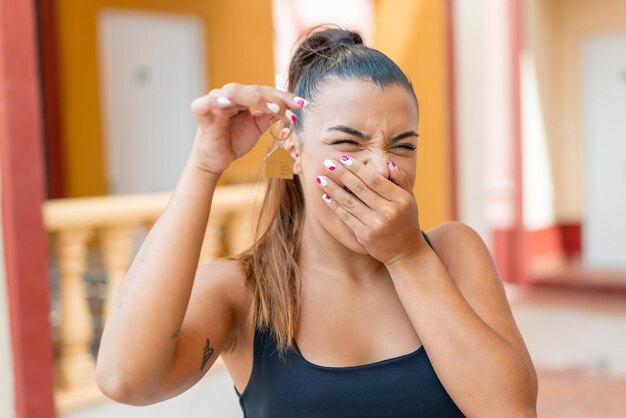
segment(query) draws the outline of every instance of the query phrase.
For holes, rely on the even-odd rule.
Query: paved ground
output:
[[[612,378],[603,373],[592,370],[571,369],[552,371],[539,369],[538,374],[540,385],[538,412],[538,417],[563,418],[579,418],[606,417],[621,418],[626,416],[626,378]]]
[[[79,410],[64,415],[60,418],[176,418],[180,417],[189,418],[242,418],[242,413],[230,377],[224,367],[208,372],[201,381],[184,393],[176,397],[150,406],[138,407],[120,404],[110,401],[106,401],[99,405]]]
[[[539,381],[538,414],[539,418],[626,418],[626,295],[609,293],[587,294],[580,292],[545,288],[532,290],[514,286],[506,286],[513,312],[537,369]]]
[[[540,382],[538,408],[539,418],[626,418],[626,296],[609,294],[589,295],[561,290],[537,289],[531,290],[516,286],[506,285],[507,293],[518,325],[524,337],[538,372]],[[230,378],[224,369],[209,372],[202,381],[185,393],[173,399],[147,407],[131,407],[110,402],[64,415],[63,418],[185,417],[190,418],[222,417],[227,418],[242,416]]]

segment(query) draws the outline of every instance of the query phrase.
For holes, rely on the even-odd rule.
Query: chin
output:
[[[346,246],[351,249],[355,253],[364,255],[369,254],[367,250],[364,246],[364,245],[359,242],[354,234],[352,232],[350,241]]]

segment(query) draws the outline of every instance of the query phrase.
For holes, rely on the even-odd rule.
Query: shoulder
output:
[[[249,299],[245,287],[245,278],[238,262],[231,259],[220,258],[204,264],[200,265],[197,270],[194,286],[194,290],[203,301],[218,300],[225,304],[234,316],[236,323],[234,333],[234,337],[246,320],[248,316]]]
[[[247,298],[245,288],[245,278],[239,263],[235,260],[223,258],[219,258],[208,263],[203,264],[198,267],[196,281],[204,288],[217,292],[224,298],[229,300],[235,306],[245,304]]]
[[[424,231],[430,240],[434,249],[441,261],[451,274],[456,283],[460,279],[467,276],[453,273],[472,267],[494,267],[490,252],[484,241],[478,232],[470,226],[464,223],[457,221],[449,221],[434,227],[427,231]]]
[[[437,254],[446,258],[446,261],[452,261],[449,259],[459,255],[459,250],[472,251],[481,251],[487,249],[485,242],[477,231],[467,224],[457,221],[449,221],[438,225],[426,231],[424,231],[430,240]]]

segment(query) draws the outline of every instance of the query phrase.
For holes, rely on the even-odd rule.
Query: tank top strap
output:
[[[432,250],[436,252],[430,240],[427,235],[424,231],[421,231],[422,234],[428,244],[431,248]]]

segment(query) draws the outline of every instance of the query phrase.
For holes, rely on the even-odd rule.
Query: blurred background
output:
[[[101,0],[0,0],[0,165],[1,169],[0,280],[0,417],[241,417],[232,382],[220,360],[195,387],[175,398],[146,408],[117,404],[102,395],[95,384],[95,357],[108,307],[143,237],[162,211],[188,155],[196,127],[189,106],[193,99],[230,81],[274,85],[274,73],[284,73],[297,36],[316,23],[333,23],[362,32],[367,44],[385,52],[403,68],[415,85],[421,112],[416,195],[420,209],[420,223],[425,230],[449,220],[463,221],[478,231],[488,245],[499,270],[516,319],[539,373],[539,417],[622,417],[626,415],[626,14],[624,0]],[[271,140],[264,137],[252,152],[232,165],[220,180],[200,262],[239,251],[250,244],[254,201],[262,194],[260,167]]]

